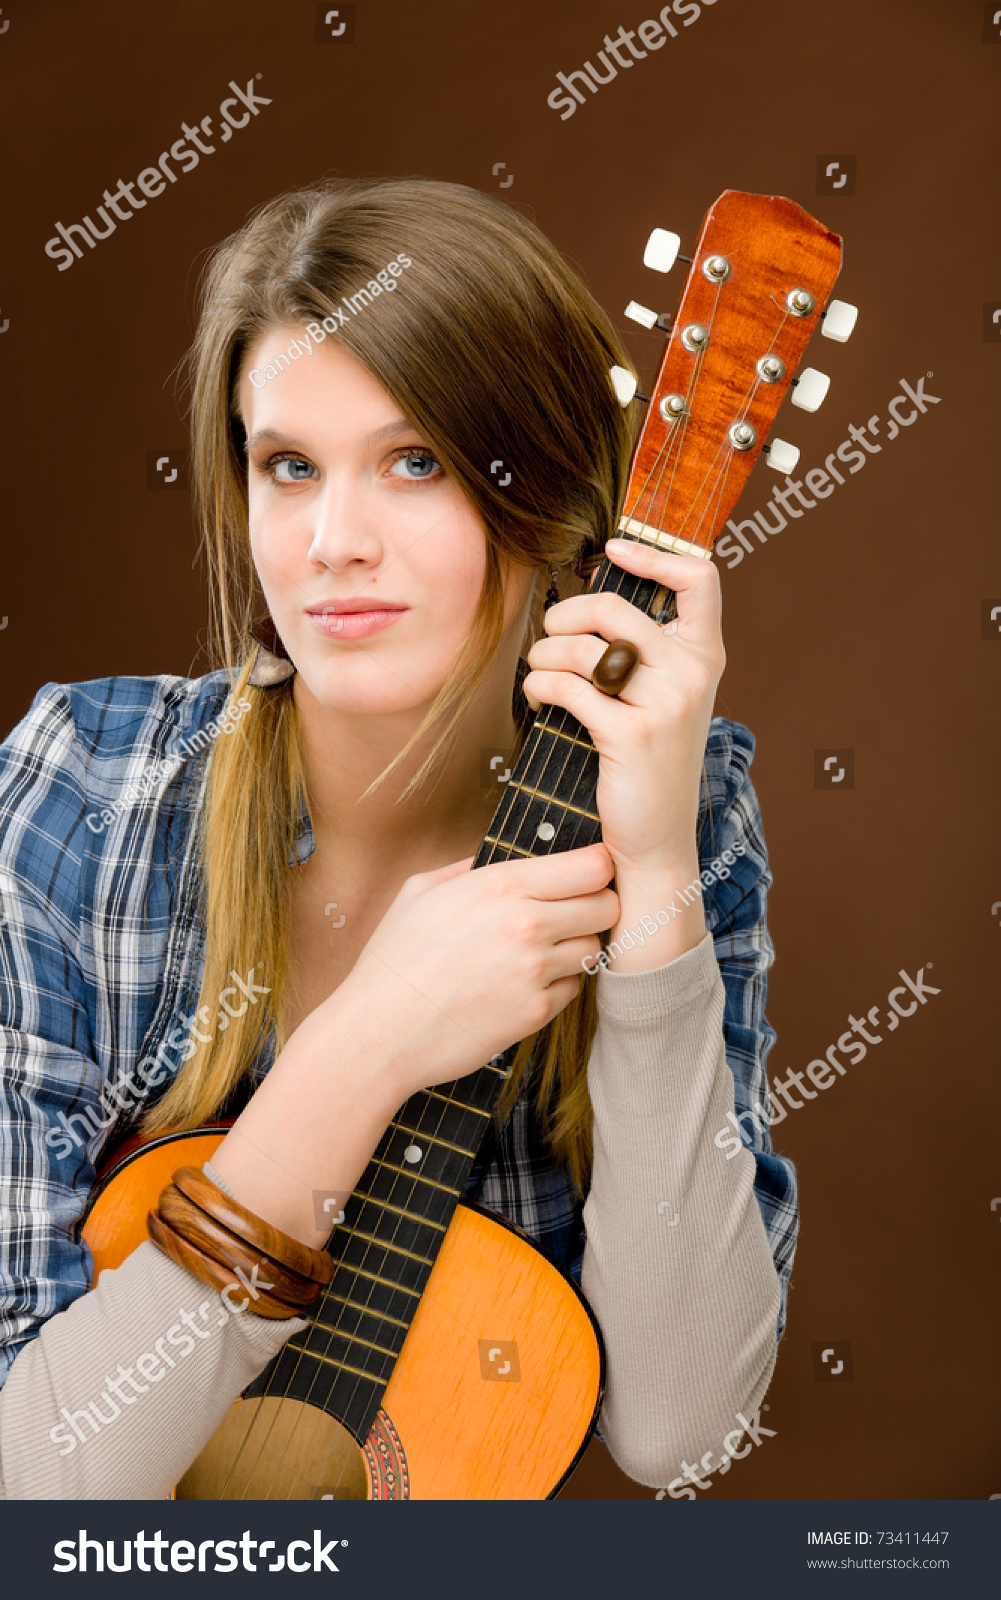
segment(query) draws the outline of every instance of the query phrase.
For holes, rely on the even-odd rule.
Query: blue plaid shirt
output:
[[[221,671],[201,677],[115,677],[69,685],[47,684],[0,749],[0,1384],[20,1348],[91,1285],[93,1262],[77,1232],[102,1152],[172,1081],[197,1000],[204,955],[194,821],[203,800],[208,751],[229,696],[229,675]],[[724,1033],[739,1114],[766,1095],[765,1061],[775,1035],[764,1015],[766,971],[774,957],[764,915],[770,877],[755,793],[747,776],[755,741],[742,725],[716,718],[707,743],[698,851],[703,869],[725,849],[744,845],[730,876],[705,891],[705,911],[726,990]],[[579,1283],[585,1242],[582,1210],[565,1169],[555,1169],[528,1093],[523,1092],[505,1125],[488,1133],[463,1193],[513,1220]],[[756,1196],[782,1284],[781,1335],[797,1227],[796,1179],[790,1162],[774,1154],[761,1117],[744,1119],[756,1163]],[[304,862],[314,849],[308,814],[300,816],[294,858]],[[266,1050],[244,1093],[273,1058]],[[142,1061],[160,1063],[164,1070],[138,1070]]]

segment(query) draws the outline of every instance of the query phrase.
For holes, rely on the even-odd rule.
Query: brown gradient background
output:
[[[185,444],[174,373],[193,332],[194,289],[205,252],[268,197],[326,174],[431,176],[496,191],[495,162],[515,177],[503,197],[532,216],[582,271],[627,337],[644,379],[651,381],[663,342],[621,318],[628,299],[672,310],[683,280],[647,272],[640,257],[651,226],[674,227],[691,246],[703,211],[724,187],[788,195],[845,236],[846,265],[836,293],[862,309],[849,345],[815,339],[806,359],[833,375],[829,400],[815,417],[783,406],[776,432],[802,447],[801,476],[893,397],[903,377],[942,399],[826,501],[723,576],[728,663],[717,710],[748,723],[759,741],[754,770],[774,867],[771,1076],[805,1067],[908,972],[924,967],[941,992],[774,1134],[800,1172],[803,1222],[786,1335],[763,1421],[777,1431],[699,1498],[983,1498],[999,1493],[997,1272],[1001,1238],[996,1025],[1001,879],[997,834],[999,642],[980,639],[980,599],[1001,597],[997,528],[997,349],[983,340],[983,302],[1001,302],[997,192],[1001,42],[983,43],[984,6],[971,0],[719,1],[666,47],[618,76],[565,122],[545,103],[556,76],[594,58],[604,34],[658,15],[655,0],[359,1],[354,44],[315,44],[313,0],[173,0],[173,4],[10,2],[0,48],[4,108],[2,334],[4,562],[0,591],[1,733],[12,728],[41,684],[119,674],[198,673],[207,606],[187,493],[148,493],[145,453]],[[271,105],[65,273],[43,253],[56,221],[75,222],[201,119],[256,73]],[[648,1498],[595,1442],[564,1493],[572,1498]],[[816,792],[814,750],[854,748],[854,790]],[[851,1340],[854,1381],[816,1383],[811,1341]],[[817,154],[857,155],[855,194],[815,194]],[[738,514],[764,506],[776,479],[759,464]]]

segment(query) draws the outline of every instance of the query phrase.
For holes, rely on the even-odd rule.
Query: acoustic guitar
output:
[[[329,1238],[335,1273],[308,1322],[237,1401],[174,1491],[179,1499],[543,1499],[555,1497],[580,1459],[596,1424],[603,1392],[604,1358],[598,1326],[577,1286],[509,1221],[460,1198],[508,1070],[501,1056],[467,1077],[413,1094],[394,1117]],[[812,333],[824,317],[823,331],[842,341],[854,320],[854,309],[828,299],[841,266],[841,240],[787,199],[726,191],[705,216],[674,322],[631,303],[628,315],[670,333],[632,462],[620,529],[624,536],[707,559],[762,449],[779,472],[794,472],[798,451],[766,437]],[[536,717],[475,864],[567,850],[601,837],[595,799],[598,759],[586,730],[567,711],[544,706]],[[146,1236],[145,1217],[176,1168],[208,1160],[226,1132],[219,1125],[136,1143],[117,1158],[96,1189],[83,1230],[97,1275],[123,1261]],[[674,615],[674,595],[601,559],[592,585],[614,590],[663,623]],[[679,237],[658,229],[651,236],[644,263],[665,272],[679,255]],[[806,370],[792,400],[814,410],[828,384],[822,373]],[[619,367],[610,376],[623,405],[634,402],[635,378]]]

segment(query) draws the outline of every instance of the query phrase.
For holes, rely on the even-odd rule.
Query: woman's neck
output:
[[[428,708],[385,717],[353,716],[321,706],[297,677],[295,689],[316,852],[353,868],[362,875],[429,870],[474,853],[499,800],[505,759],[499,764],[496,781],[489,783],[489,752],[513,752],[518,738],[512,710],[512,687],[518,651],[501,650],[459,722],[451,747],[440,759],[439,772],[404,800],[400,797],[431,747],[427,735],[372,794],[364,793],[411,739]]]

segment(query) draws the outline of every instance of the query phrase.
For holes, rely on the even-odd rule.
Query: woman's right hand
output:
[[[550,1022],[579,992],[582,959],[600,951],[599,933],[616,924],[619,898],[608,885],[614,868],[602,843],[577,850],[525,860],[499,862],[471,871],[471,858],[408,879],[367,943],[351,973],[314,1014],[317,1024],[325,1011],[337,1033],[354,1018],[373,1042],[402,1103],[414,1091],[459,1078],[483,1066],[491,1057]]]

